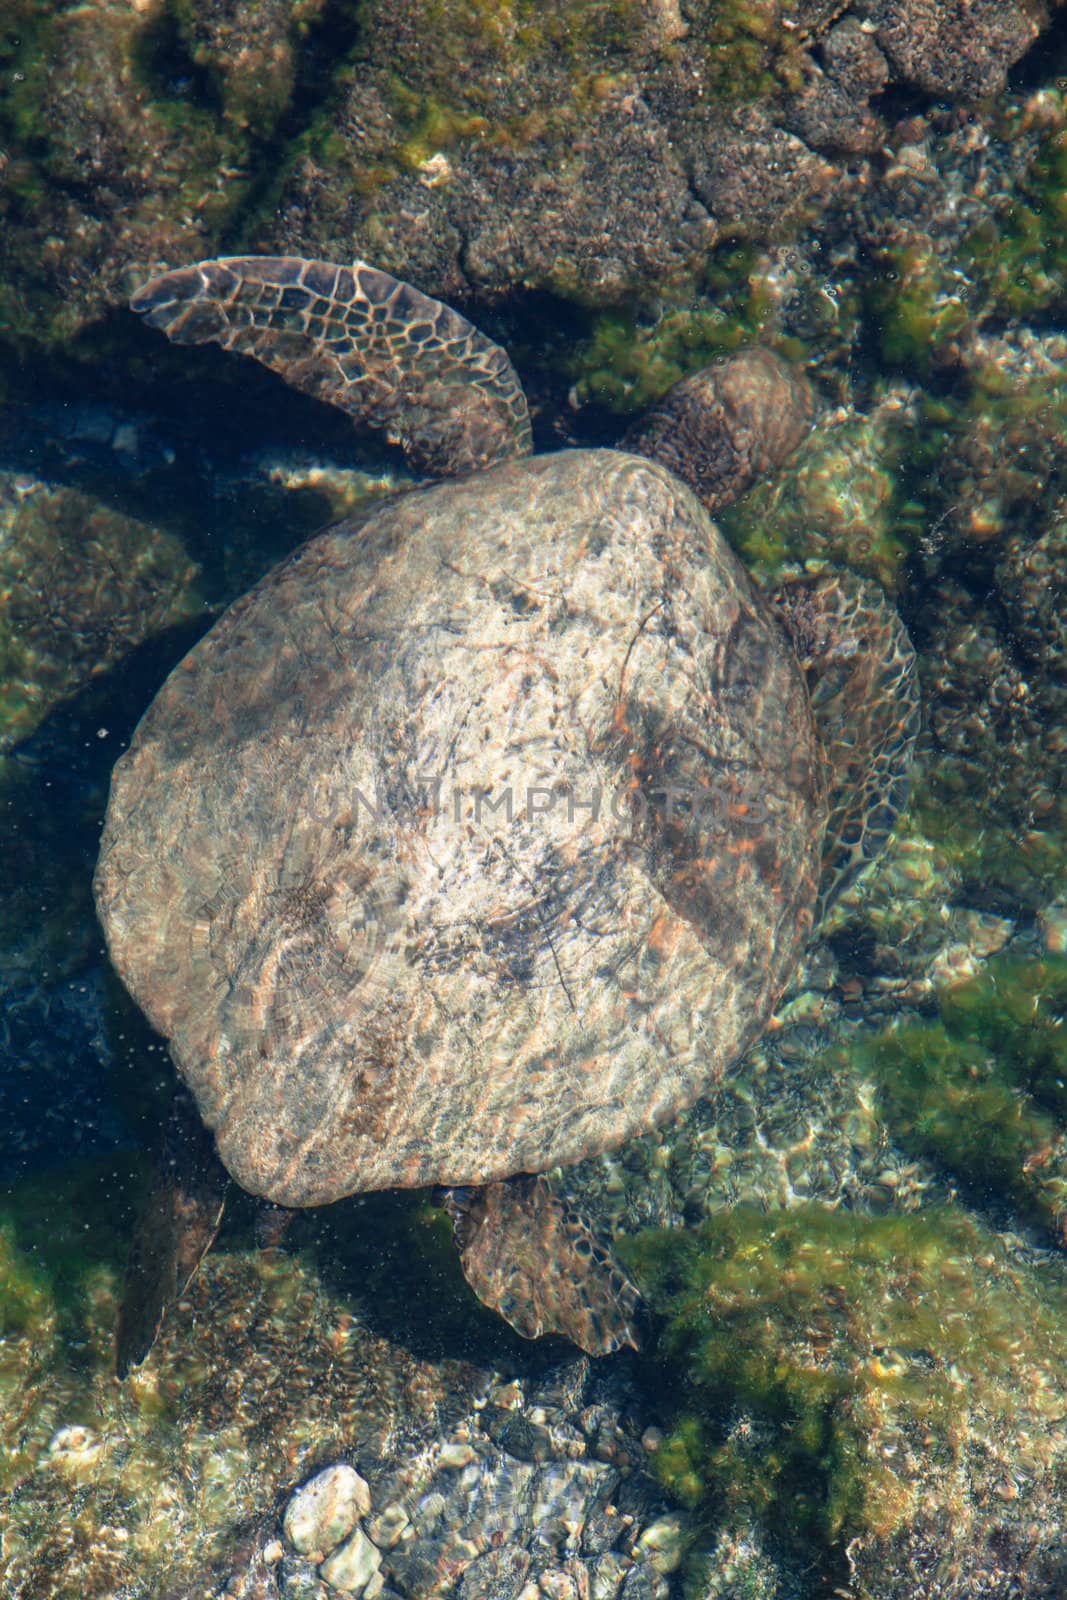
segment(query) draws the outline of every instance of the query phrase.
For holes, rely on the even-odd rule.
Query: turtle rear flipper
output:
[[[465,1276],[479,1298],[498,1313],[523,1337],[533,1339],[548,1333],[559,1333],[590,1355],[606,1355],[626,1345],[640,1348],[637,1318],[641,1302],[635,1286],[585,1223],[556,1197],[542,1178],[523,1175],[470,1190],[444,1189],[442,1197],[453,1223]]]
[[[120,1379],[145,1359],[155,1341],[166,1312],[181,1297],[218,1233],[229,1180],[215,1153],[211,1138],[184,1091],[177,1091],[149,1181],[148,1192],[135,1229],[125,1277],[116,1333],[116,1372]]]
[[[357,260],[349,268],[296,257],[224,257],[169,272],[147,282],[132,296],[131,307],[176,343],[214,343],[253,356],[296,388],[340,408],[403,447],[417,470],[436,476],[462,475],[532,451],[532,443],[526,399],[508,355],[457,312],[388,274]]]
[[[788,582],[766,597],[789,635],[805,675],[818,735],[829,769],[828,790],[829,814],[824,838],[823,867],[816,917],[817,922],[882,850],[907,801],[914,748],[922,719],[915,653],[896,610],[876,584],[846,572]]]

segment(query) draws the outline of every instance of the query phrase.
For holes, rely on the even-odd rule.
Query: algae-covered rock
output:
[[[323,0],[301,0],[296,6],[237,2],[229,5],[110,0],[95,5],[58,7],[45,0],[16,0],[7,8],[0,52],[6,90],[0,110],[0,142],[4,147],[4,182],[0,195],[0,334],[4,343],[53,345],[68,338],[109,305],[122,304],[148,261],[189,259],[210,253],[219,231],[237,212],[253,177],[249,159],[265,145],[293,92],[294,56]]]
[[[1042,0],[939,0],[875,0],[867,11],[877,42],[901,77],[930,94],[976,99],[992,95],[1003,88],[1007,70],[1025,53],[1049,18]]]
[[[998,1239],[955,1208],[938,1209],[922,1216],[873,1218],[809,1208],[785,1213],[742,1211],[709,1220],[694,1232],[646,1234],[629,1244],[627,1255],[653,1305],[667,1318],[661,1346],[663,1389],[674,1425],[653,1461],[660,1480],[710,1518],[751,1516],[795,1530],[817,1554],[825,1581],[844,1583],[865,1600],[1014,1595],[1025,1543],[1027,1571],[1038,1570],[1059,1548],[1059,1488],[1066,1465],[1059,1376],[1066,1353],[1067,1273],[1061,1263],[1043,1262],[1038,1270],[1013,1261]],[[1051,1598],[1058,1591],[1047,1579],[1026,1592]]]
[[[15,343],[62,342],[107,306],[124,302],[136,272],[214,254],[224,233],[272,248],[347,259],[357,251],[441,294],[468,285],[537,284],[597,302],[693,270],[717,231],[700,197],[710,192],[731,225],[771,231],[827,185],[831,168],[763,112],[741,113],[799,80],[798,50],[833,19],[833,6],[723,5],[685,17],[677,5],[620,0],[443,6],[436,0],[365,0],[357,7],[162,0],[59,9],[38,0],[18,0],[0,51],[10,91],[0,112],[5,161],[0,328]]]
[[[0,749],[25,737],[58,701],[73,694],[91,675],[104,671],[155,632],[195,615],[201,606],[194,585],[196,569],[178,540],[71,488],[29,485],[9,474],[0,477]]]
[[[722,520],[732,543],[759,574],[766,577],[786,567],[822,562],[847,567],[874,577],[891,591],[896,588],[907,549],[900,507],[899,469],[915,419],[906,394],[891,390],[868,415],[829,415],[813,432],[802,450],[771,483],[760,485]]]
[[[1046,681],[1046,692],[1062,701],[1067,694],[1067,520],[1059,518],[1034,539],[1021,532],[1006,543],[996,570],[996,592],[1009,618],[1013,638],[1027,660]]]
[[[299,1222],[291,1253],[249,1251],[233,1231],[188,1287],[147,1362],[120,1384],[113,1375],[113,1330],[133,1189],[130,1165],[111,1162],[51,1174],[0,1197],[0,1589],[7,1600],[159,1600],[160,1596],[272,1597],[361,1587],[418,1600],[454,1593],[491,1600],[508,1574],[527,1573],[544,1594],[598,1594],[602,1600],[667,1600],[663,1566],[671,1562],[683,1533],[663,1491],[643,1473],[641,1403],[620,1364],[590,1362],[561,1346],[537,1353],[502,1334],[462,1295],[447,1228],[420,1206],[351,1204],[333,1239]]]
[[[1047,651],[1040,660],[1023,659],[998,607],[947,576],[927,588],[920,615],[920,671],[934,749],[912,800],[914,823],[942,851],[957,891],[992,910],[1022,905],[1035,909],[1061,896],[1067,881],[1067,797],[1062,784],[1060,665]]]
[[[701,274],[709,247],[721,236],[772,239],[792,234],[839,198],[854,199],[849,162],[874,156],[887,142],[878,98],[898,84],[965,100],[992,94],[1049,20],[1044,0],[941,6],[930,0],[880,0],[854,13],[831,0],[766,0],[683,6],[676,0],[463,0],[367,0],[336,6],[321,0],[143,0],[57,8],[42,0],[15,0],[0,51],[8,91],[0,111],[4,164],[0,337],[19,348],[59,347],[107,308],[124,304],[136,278],[156,266],[212,256],[227,245],[347,259],[357,252],[438,294],[537,287],[595,306],[658,296]],[[1007,244],[1016,225],[1009,205],[997,235]]]
[[[1022,1573],[1035,1573],[1034,1595],[1057,1596],[1057,1487],[1067,1466],[1055,1422],[1054,1373],[1067,1355],[1062,1327],[1067,1268],[1056,1252],[1025,1253],[956,1207],[940,1209],[954,1189],[1009,1228],[1038,1223],[1048,1240],[1062,1240],[1067,1171],[1062,1105],[1062,1018],[1067,982],[1063,958],[989,954],[1011,929],[979,917],[970,932],[979,976],[941,988],[939,1019],[913,1017],[872,1036],[869,1027],[851,1038],[832,1008],[801,995],[795,1015],[738,1072],[638,1167],[634,1148],[618,1153],[615,1181],[660,1199],[663,1214],[711,1217],[698,1228],[616,1242],[655,1307],[669,1315],[661,1393],[673,1427],[654,1461],[663,1480],[706,1518],[706,1533],[693,1542],[688,1589],[693,1595],[731,1593],[726,1572],[748,1575],[768,1593],[808,1594],[767,1540],[791,1530],[822,1577],[869,1600],[1014,1595]],[[834,1212],[801,1203],[807,1190],[842,1208]],[[807,1016],[809,1060],[793,1052]]]
[[[714,226],[694,197],[670,127],[644,96],[645,75],[658,62],[664,23],[659,11],[622,0],[601,0],[579,9],[559,0],[536,6],[473,3],[447,8],[435,0],[371,1],[362,8],[362,29],[343,78],[340,99],[313,121],[282,180],[279,195],[256,238],[279,249],[345,260],[352,250],[444,297],[470,287],[540,286],[581,299],[609,299],[687,270],[714,239]]]
[[[972,336],[958,354],[967,374],[967,385],[958,402],[928,403],[927,416],[944,441],[941,482],[944,511],[941,523],[954,531],[964,548],[994,547],[1018,529],[1037,534],[1048,511],[1058,512],[1050,492],[1061,455],[1067,412],[1064,391],[1067,374],[1067,342],[1061,334],[1034,334],[1023,329],[1009,339],[993,335]]]
[[[256,238],[259,246],[341,258],[352,249],[444,298],[469,289],[541,288],[593,306],[653,293],[698,272],[720,229],[760,238],[792,227],[834,188],[834,168],[778,123],[765,103],[800,80],[799,44],[827,26],[832,8],[814,8],[801,24],[792,7],[719,5],[683,14],[677,6],[605,0],[579,7],[566,0],[536,5],[471,3],[446,9],[435,0],[367,0],[338,101],[314,120],[296,149]]]
[[[1067,1123],[1067,1038],[1062,1021],[1067,1003],[1067,960],[1054,954],[1042,959],[994,957],[986,963],[979,977],[951,988],[941,999],[942,1022],[954,1037],[981,1044],[997,1058],[1013,1084]]]
[[[995,130],[968,188],[961,184],[962,170],[975,158],[964,151],[965,135],[957,132],[935,141],[929,125],[917,127],[886,174],[887,196],[896,202],[889,215],[874,205],[868,237],[873,270],[863,274],[861,288],[883,361],[925,375],[957,376],[958,365],[988,380],[987,394],[1007,401],[1013,389],[1038,388],[1049,370],[1037,347],[1058,337],[1041,326],[1042,315],[1063,305],[1067,259],[1064,249],[1064,181],[1067,170],[1067,115],[1061,83],[1026,98],[1006,101],[997,111]],[[944,387],[938,397],[954,408],[961,396]],[[1035,327],[1009,327],[1013,319],[1035,320]],[[952,207],[933,208],[939,190]],[[1034,403],[1014,409],[1033,415]]]
[[[1017,1215],[1040,1223],[1060,1246],[1067,1242],[1067,1045],[1062,1036],[1062,1014],[1067,1001],[1067,964],[1061,956],[1040,960],[994,956],[972,980],[951,987],[941,996],[939,1022],[905,1020],[859,1046],[858,1061],[877,1084],[880,1110],[895,1138],[908,1150],[941,1163],[975,1200],[1009,1202]]]
[[[366,1326],[351,1298],[325,1286],[307,1261],[273,1252],[217,1253],[195,1282],[148,1366],[120,1385],[113,1372],[113,1331],[128,1233],[130,1170],[112,1163],[49,1175],[19,1187],[0,1201],[0,1589],[13,1600],[158,1596],[203,1593],[211,1573],[234,1562],[242,1538],[320,1464],[350,1450],[379,1466],[400,1462],[463,1416],[487,1379],[476,1367],[448,1357],[429,1363]]]

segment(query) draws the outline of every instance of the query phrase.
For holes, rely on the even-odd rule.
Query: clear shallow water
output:
[[[717,1552],[719,1578],[689,1579],[721,1594],[728,1570],[799,1595],[847,1578],[843,1539],[859,1540],[868,1592],[902,1593],[884,1543],[1010,1547],[1020,1503],[1046,1543],[1056,1539],[1065,1165],[1062,1127],[1064,892],[1061,443],[1062,295],[1012,313],[1005,298],[980,319],[963,368],[929,360],[947,293],[906,259],[883,270],[874,291],[850,259],[815,268],[826,324],[798,314],[829,414],[806,459],[728,516],[729,537],[761,573],[813,559],[850,562],[893,586],[923,659],[927,720],[914,803],[886,860],[815,946],[780,1030],[683,1128],[643,1141],[572,1179],[607,1224],[713,1224],[699,1239],[701,1267],[650,1244],[638,1265],[670,1333],[649,1365],[619,1362],[588,1378],[560,1346],[524,1347],[470,1300],[440,1217],[418,1200],[372,1198],[302,1221],[280,1251],[257,1251],[253,1213],[238,1200],[216,1249],[143,1373],[121,1389],[111,1376],[111,1338],[143,1158],[169,1071],[162,1050],[113,982],[91,910],[90,883],[110,767],[156,687],[223,603],[363,489],[338,471],[262,469],[294,446],[350,469],[359,459],[317,410],[252,379],[244,423],[211,356],[192,355],[188,387],[155,410],[71,436],[47,417],[21,415],[6,464],[7,507],[33,504],[38,477],[135,521],[155,553],[145,583],[173,606],[138,638],[133,601],[112,611],[70,682],[33,666],[62,653],[99,555],[67,527],[42,562],[52,605],[16,614],[33,658],[13,656],[12,745],[1,770],[6,878],[0,934],[0,1171],[3,1175],[3,1560],[15,1595],[207,1593],[278,1533],[285,1495],[321,1463],[353,1458],[371,1480],[376,1506],[440,1494],[417,1530],[454,1587],[457,1552],[440,1546],[449,1519],[479,1553],[530,1543],[538,1504],[559,1512],[560,1483],[523,1474],[535,1462],[595,1461],[619,1474],[583,1504],[582,1525],[617,1501],[638,1530],[680,1516],[697,1552]],[[537,368],[551,306],[496,308],[537,375],[541,441],[604,442],[615,421],[597,405],[568,409],[569,373]],[[860,334],[835,340],[844,286],[869,297]],[[421,1478],[413,1465],[440,1440],[474,1457]],[[56,704],[30,732],[24,709],[45,677]],[[396,1567],[399,1593],[432,1592],[427,1575]],[[1041,1556],[1034,1592],[1056,1594],[1055,1557]],[[97,547],[113,535],[130,568],[129,530],[94,525]],[[935,1497],[932,1530],[913,1511],[921,1490]],[[114,450],[119,425],[136,429],[137,449]],[[690,311],[682,346],[703,327]],[[500,1525],[476,1508],[479,1486]],[[623,1443],[603,1444],[615,1417]],[[678,1567],[660,1585],[681,1593]]]

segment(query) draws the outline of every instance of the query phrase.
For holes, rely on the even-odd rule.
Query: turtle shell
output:
[[[511,461],[480,475],[414,492],[315,537],[235,603],[167,679],[115,769],[95,888],[115,967],[169,1048],[232,1175],[248,1190],[289,1206],[323,1204],[355,1191],[433,1183],[471,1184],[575,1161],[655,1125],[692,1103],[760,1033],[812,926],[826,813],[821,760],[803,677],[782,631],[692,492],[659,465],[615,451],[577,451]]]

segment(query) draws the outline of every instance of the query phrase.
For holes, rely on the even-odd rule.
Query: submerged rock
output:
[[[620,1372],[601,1377],[586,1359],[567,1359],[541,1379],[497,1380],[457,1429],[391,1471],[373,1471],[373,1509],[316,1570],[330,1590],[361,1593],[369,1600],[384,1590],[416,1600],[456,1593],[464,1600],[498,1600],[519,1595],[627,1597],[666,1600],[665,1574],[677,1568],[685,1520],[665,1513],[664,1501],[640,1470],[646,1453],[623,1412],[631,1393]],[[262,1535],[264,1550],[273,1536],[268,1525]],[[287,1511],[286,1536],[292,1542]]]
[[[216,1257],[196,1280],[152,1363],[121,1386],[113,1376],[113,1334],[124,1245],[120,1196],[128,1181],[103,1164],[84,1173],[79,1184],[46,1180],[49,1206],[23,1188],[19,1207],[6,1206],[0,1242],[5,1287],[0,1300],[0,1375],[6,1400],[0,1430],[0,1589],[14,1600],[53,1594],[142,1597],[202,1593],[220,1562],[231,1566],[238,1548],[316,1465],[353,1448],[383,1469],[454,1427],[489,1382],[487,1373],[456,1359],[427,1363],[357,1323],[345,1299],[329,1294],[304,1262],[275,1254]]]
[[[658,1477],[693,1507],[724,1502],[738,1514],[786,1524],[833,1556],[856,1592],[901,1600],[937,1594],[947,1600],[1016,1594],[1022,1549],[1033,1596],[1057,1596],[1062,1549],[1059,1498],[1067,1441],[1058,1426],[1067,1272],[1061,1260],[1025,1265],[959,1210],[944,1208],[922,1217],[873,1219],[823,1211],[725,1215],[688,1234],[651,1234],[633,1241],[627,1253],[647,1292],[666,1317],[664,1395],[673,1397],[674,1427],[654,1459]]]
[[[332,1589],[363,1595],[369,1600],[381,1591],[383,1583],[380,1573],[383,1556],[361,1528],[357,1528],[342,1544],[335,1549],[319,1568],[320,1576]]]
[[[356,252],[438,294],[529,285],[600,305],[701,274],[707,250],[723,232],[775,238],[847,185],[846,162],[885,144],[876,96],[892,85],[969,100],[992,95],[1050,18],[1043,0],[944,5],[935,0],[876,0],[852,14],[836,3],[681,6],[676,1],[548,0],[534,9],[473,4],[444,9],[434,0],[367,0],[356,14],[311,0],[293,8],[276,3],[101,4],[56,11],[41,0],[17,0],[15,28],[4,46],[10,91],[3,121],[7,202],[1,253],[4,323],[23,346],[52,348],[128,294],[131,271],[211,256],[224,235],[260,249],[341,259]]]
[[[0,750],[27,736],[57,702],[75,693],[92,675],[105,671],[154,633],[196,615],[201,606],[195,587],[196,569],[178,539],[74,489],[29,482],[13,474],[0,474]]]
[[[286,1506],[284,1520],[285,1536],[291,1546],[302,1556],[330,1553],[350,1535],[359,1517],[370,1511],[370,1492],[364,1479],[348,1464],[342,1463],[324,1469],[299,1489]]]
[[[951,0],[875,0],[867,14],[878,44],[901,77],[930,94],[977,99],[994,95],[1004,88],[1007,70],[1026,52],[1050,17],[1043,0]]]

